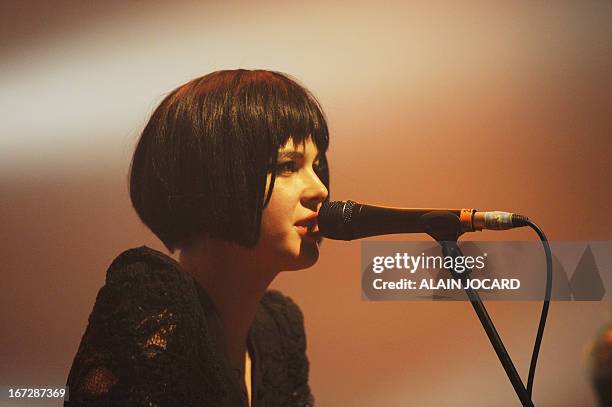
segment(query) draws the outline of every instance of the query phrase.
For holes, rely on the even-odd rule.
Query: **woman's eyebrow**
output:
[[[278,155],[277,160],[284,159],[299,160],[303,160],[306,158],[305,153],[295,150],[286,150],[282,151],[279,151]],[[313,161],[315,162],[321,160],[322,153],[318,152],[315,157]]]
[[[304,158],[304,154],[298,151],[290,150],[288,151],[283,151],[279,152],[279,158],[302,159]]]

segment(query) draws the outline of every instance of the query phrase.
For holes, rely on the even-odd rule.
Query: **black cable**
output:
[[[541,240],[545,251],[546,257],[547,274],[546,281],[545,296],[536,338],[534,344],[528,377],[527,390],[530,398],[531,398],[538,356],[541,345],[551,297],[552,287],[552,253],[546,236],[542,230],[534,223],[525,217],[524,219],[520,219],[528,226],[529,226],[537,233]]]

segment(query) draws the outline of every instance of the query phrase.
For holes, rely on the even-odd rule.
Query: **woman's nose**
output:
[[[302,200],[306,207],[308,203],[314,203],[315,206],[322,202],[326,199],[328,195],[328,191],[325,185],[314,171],[310,172],[307,183],[302,196]]]

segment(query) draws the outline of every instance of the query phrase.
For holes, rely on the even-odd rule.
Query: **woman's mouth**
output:
[[[314,214],[295,223],[294,227],[295,227],[299,235],[303,237],[308,238],[315,240],[320,239],[320,234],[318,228],[317,219],[317,215],[315,212]]]
[[[309,233],[307,232],[309,231],[307,226],[302,226],[296,225],[295,227],[299,234],[303,236]]]

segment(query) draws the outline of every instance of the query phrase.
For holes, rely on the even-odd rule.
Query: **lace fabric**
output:
[[[64,406],[222,406],[243,407],[248,405],[243,383],[232,371],[224,351],[220,320],[212,302],[201,287],[174,260],[162,253],[144,246],[123,253],[114,260],[107,273],[106,283],[99,291],[95,304],[68,377],[69,399]],[[308,381],[308,363],[302,313],[292,300],[277,291],[267,291],[262,299],[248,338],[249,351],[252,359],[252,407],[295,406],[306,407],[314,404]]]

